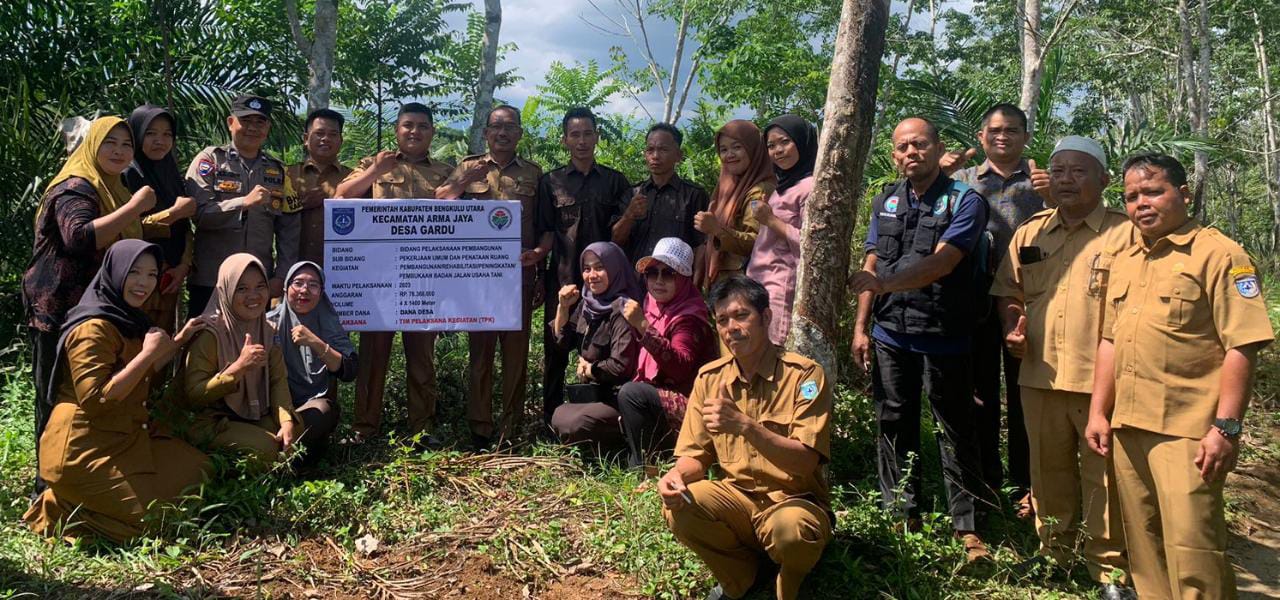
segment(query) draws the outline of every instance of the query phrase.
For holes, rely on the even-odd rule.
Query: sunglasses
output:
[[[674,271],[668,268],[649,268],[644,270],[643,274],[646,280],[651,281],[670,280],[674,281],[676,274]]]

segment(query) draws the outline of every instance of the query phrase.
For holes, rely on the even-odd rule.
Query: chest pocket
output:
[[[1159,295],[1162,301],[1167,304],[1167,325],[1174,328],[1181,328],[1188,324],[1195,318],[1202,290],[1198,282],[1187,274],[1177,274],[1159,288]]]
[[[518,199],[522,200],[532,198],[536,192],[536,182],[522,179],[515,179],[504,176],[501,181],[503,189],[508,190],[511,195]]]
[[[895,219],[879,218],[877,225],[877,234],[876,251],[879,258],[895,259],[902,253],[902,242],[901,238],[904,228],[902,221]]]
[[[562,231],[566,231],[576,226],[580,219],[581,206],[578,203],[576,198],[570,194],[561,190],[555,192],[554,204],[559,220],[560,227]]]
[[[930,215],[920,217],[912,243],[911,249],[918,254],[925,255],[931,255],[950,221]]]
[[[1052,285],[1052,261],[1047,257],[1039,261],[1029,264],[1024,264],[1021,268],[1022,283],[1026,303],[1031,304],[1046,292]]]
[[[213,182],[213,189],[219,201],[240,196],[247,192],[244,186],[244,174],[235,170],[229,169],[226,165],[222,165],[216,170]]]
[[[373,198],[395,198],[400,196],[405,187],[406,179],[403,172],[393,171],[382,175],[375,182],[373,192]]]
[[[1101,253],[1094,256],[1090,264],[1089,278],[1088,283],[1087,290],[1090,297],[1101,298],[1105,295],[1109,281],[1110,272],[1114,257],[1105,253]]]
[[[1118,317],[1122,312],[1128,299],[1129,287],[1129,282],[1126,280],[1118,282],[1113,285],[1109,285],[1105,292],[1105,302],[1107,307],[1109,307],[1115,317]]]

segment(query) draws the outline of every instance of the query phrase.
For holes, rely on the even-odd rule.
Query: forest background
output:
[[[822,124],[842,4],[839,0],[596,0],[564,32],[594,28],[618,34],[609,60],[553,64],[542,81],[530,82],[504,63],[522,49],[502,41],[501,0],[36,0],[0,3],[0,349],[0,426],[0,595],[206,595],[444,597],[462,588],[483,599],[483,589],[568,598],[633,594],[673,598],[694,597],[708,586],[700,564],[663,532],[653,491],[637,490],[635,475],[578,460],[572,451],[540,445],[513,458],[411,453],[390,447],[338,451],[319,474],[300,481],[284,473],[239,477],[206,489],[204,503],[140,544],[122,549],[45,545],[17,526],[31,472],[30,383],[22,331],[21,275],[30,257],[34,207],[65,155],[57,126],[70,115],[125,114],[142,102],[168,105],[179,118],[179,161],[187,161],[204,145],[225,143],[230,97],[258,92],[279,101],[268,149],[291,162],[299,160],[302,115],[326,105],[348,116],[342,159],[346,164],[395,144],[389,121],[404,98],[428,102],[438,113],[434,155],[452,160],[481,149],[472,120],[519,82],[537,90],[521,104],[525,130],[520,152],[549,170],[567,161],[559,137],[560,114],[571,106],[588,106],[603,116],[599,158],[638,182],[644,178],[643,135],[653,121],[675,122],[686,132],[681,175],[711,190],[718,175],[713,132],[731,117],[765,121],[790,111]],[[974,147],[981,112],[998,100],[1020,104],[1033,116],[1030,155],[1044,165],[1054,140],[1070,133],[1102,139],[1115,168],[1132,151],[1156,149],[1175,154],[1191,167],[1196,214],[1243,244],[1267,274],[1268,291],[1280,256],[1280,47],[1280,6],[1264,0],[897,0],[888,16],[868,153],[858,206],[897,174],[888,153],[892,123],[914,113],[938,123],[950,148]],[[895,597],[1026,597],[1025,589],[1066,597],[1089,594],[1078,575],[1018,574],[1010,567],[1035,548],[1027,525],[997,520],[998,566],[977,577],[959,570],[960,554],[940,516],[921,534],[898,535],[875,507],[868,398],[854,369],[841,370],[836,474],[841,526],[811,592],[850,598],[881,591]],[[1265,356],[1252,421],[1256,437],[1243,473],[1260,464],[1232,505],[1237,542],[1265,559],[1249,575],[1263,590],[1277,587],[1276,501],[1248,493],[1250,481],[1278,483],[1273,351]],[[460,424],[466,347],[464,337],[441,340],[441,377],[450,415]],[[541,352],[531,353],[531,399],[540,396]],[[921,467],[936,473],[936,457],[926,450]],[[404,390],[398,381],[389,389],[393,406]],[[1113,184],[1107,200],[1118,207],[1118,188]]]

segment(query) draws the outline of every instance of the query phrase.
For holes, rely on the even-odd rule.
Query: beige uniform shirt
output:
[[[830,422],[833,392],[827,384],[821,366],[807,358],[771,346],[754,373],[741,373],[733,356],[723,357],[703,367],[695,380],[674,455],[698,459],[704,464],[718,464],[727,482],[748,494],[763,496],[776,503],[792,497],[806,497],[825,507],[829,506],[828,486],[823,469],[830,456]],[[812,473],[788,473],[768,459],[742,436],[728,433],[712,434],[705,427],[702,410],[705,399],[718,395],[722,384],[726,386],[739,409],[747,416],[777,434],[799,441],[820,454],[822,460]]]
[[[390,171],[379,176],[373,183],[367,196],[374,199],[435,199],[435,189],[441,185],[453,171],[453,164],[428,158],[421,161],[412,162],[397,153],[397,166]],[[365,171],[373,167],[375,157],[370,156],[361,160],[357,168],[346,176],[345,181],[358,177]]]
[[[460,181],[468,167],[478,161],[484,161],[489,167],[488,173],[484,179],[467,185],[462,197],[470,199],[495,200],[517,200],[521,202],[522,248],[527,250],[537,246],[534,224],[535,220],[537,183],[542,174],[542,168],[536,163],[517,157],[505,165],[500,165],[487,154],[465,156],[449,178],[450,182]]]
[[[1135,242],[1135,230],[1123,212],[1106,208],[1101,202],[1082,222],[1069,229],[1057,209],[1042,211],[1033,216],[1017,229],[1002,259],[990,295],[1015,298],[1024,304],[1027,320],[1026,353],[1021,363],[1018,384],[1039,389],[1088,393],[1093,389],[1094,363],[1101,330],[1103,306],[1110,268],[1117,254]]]
[[[325,198],[335,198],[337,187],[353,170],[339,163],[321,166],[308,158],[304,163],[289,166],[286,170],[287,177],[292,183],[292,189],[303,199],[313,190],[320,190]],[[324,219],[323,198],[317,204],[303,204],[301,208],[301,231],[299,249],[299,259],[314,262],[323,266]]]
[[[1227,350],[1274,339],[1255,266],[1242,247],[1215,229],[1203,227],[1193,221],[1149,245],[1141,241],[1120,254],[1113,266],[1111,284],[1108,290],[1103,336],[1115,344],[1115,406],[1112,418],[1113,427],[1131,427],[1171,436],[1201,439],[1215,420],[1219,399],[1221,369]]]

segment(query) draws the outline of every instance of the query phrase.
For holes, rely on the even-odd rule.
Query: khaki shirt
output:
[[[1108,274],[1115,256],[1135,242],[1136,232],[1124,212],[1107,208],[1101,203],[1074,230],[1067,227],[1057,209],[1041,211],[1016,230],[1002,259],[990,292],[994,296],[1015,298],[1024,304],[1027,320],[1026,353],[1021,362],[1018,384],[1034,388],[1083,393],[1092,392],[1096,350],[1099,342]],[[1024,254],[1041,254],[1039,261],[1023,263]]]
[[[505,165],[500,165],[487,154],[465,156],[449,177],[449,183],[460,181],[468,167],[478,161],[484,161],[489,167],[488,173],[485,179],[466,185],[462,198],[484,200],[517,200],[521,202],[522,248],[528,250],[537,246],[535,230],[536,194],[538,181],[542,174],[542,168],[536,163],[517,157]]]
[[[1115,343],[1115,406],[1112,418],[1113,427],[1131,427],[1168,435],[1200,440],[1215,420],[1220,391],[1220,372],[1227,350],[1274,339],[1255,267],[1242,247],[1215,229],[1203,227],[1192,221],[1149,246],[1141,241],[1120,254],[1113,266],[1111,284],[1107,293],[1103,337]]]
[[[286,176],[292,183],[293,190],[302,198],[313,190],[321,190],[324,198],[336,198],[336,188],[353,170],[339,163],[330,164],[322,167],[309,158],[302,163],[290,166],[286,170]],[[314,204],[303,204],[301,212],[301,231],[299,247],[299,259],[314,262],[323,266],[324,250],[324,221],[323,198],[318,203]]]
[[[742,374],[733,356],[723,357],[704,366],[695,381],[676,446],[675,455],[697,459],[705,465],[718,464],[727,482],[748,494],[763,496],[776,503],[792,497],[806,497],[825,507],[829,506],[828,487],[823,466],[830,458],[830,420],[832,405],[832,391],[826,383],[823,368],[810,359],[770,346],[755,373]],[[738,408],[748,417],[760,423],[774,433],[799,441],[820,454],[820,463],[812,473],[789,473],[770,461],[742,436],[728,433],[712,434],[705,427],[702,410],[705,399],[719,394],[722,384],[727,386]]]
[[[186,174],[186,191],[196,201],[194,267],[191,280],[194,285],[214,286],[219,266],[229,255],[242,252],[251,253],[267,267],[269,279],[277,273],[282,277],[297,259],[301,224],[296,199],[282,161],[261,150],[256,160],[244,160],[231,144],[224,146],[210,146],[201,151],[193,160]],[[245,209],[242,198],[259,184],[271,191],[271,203]],[[274,261],[272,251],[273,241],[275,246]]]
[[[432,199],[436,197],[435,189],[441,185],[453,171],[453,164],[428,158],[421,161],[411,162],[404,158],[402,154],[397,153],[397,165],[389,172],[381,175],[375,180],[366,196],[375,199]],[[344,181],[354,179],[373,166],[375,158],[371,156],[361,160],[357,168],[346,176]]]

